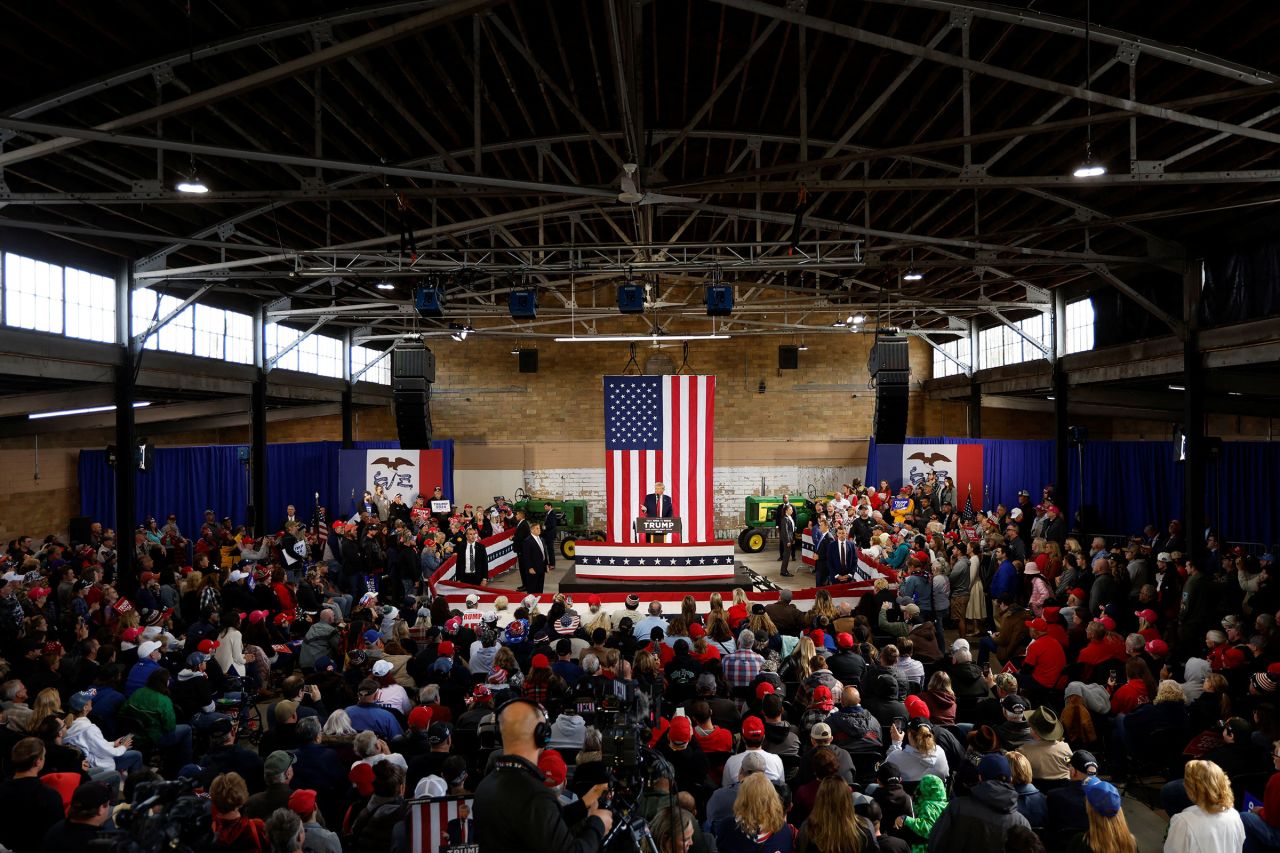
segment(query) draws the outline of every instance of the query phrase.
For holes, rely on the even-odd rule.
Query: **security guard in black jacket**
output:
[[[478,849],[487,853],[596,853],[612,826],[612,813],[595,806],[605,785],[592,789],[585,797],[562,812],[554,792],[544,784],[544,774],[537,767],[538,755],[549,739],[551,731],[541,707],[529,700],[515,699],[502,706],[497,713],[503,745],[503,753],[492,772],[481,781],[475,793],[474,816]]]

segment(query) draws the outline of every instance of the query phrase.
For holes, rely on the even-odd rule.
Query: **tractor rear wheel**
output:
[[[745,552],[748,550],[747,542],[747,538],[752,532],[751,528],[746,528],[738,534],[737,541],[738,547]]]
[[[758,529],[753,529],[748,531],[745,540],[743,550],[750,554],[758,553],[764,550],[767,540],[766,531]]]
[[[592,531],[589,538],[593,541],[602,542],[606,540],[606,536],[604,532],[596,530],[598,531]]]
[[[560,542],[560,550],[562,555],[569,560],[574,560],[576,549],[576,540],[573,538],[566,538]]]

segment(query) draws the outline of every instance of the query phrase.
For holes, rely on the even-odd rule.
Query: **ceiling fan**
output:
[[[623,164],[624,173],[620,179],[620,191],[617,196],[617,200],[622,203],[646,205],[658,203],[680,203],[698,201],[694,198],[666,195],[658,193],[640,191],[635,175],[638,168],[637,164],[628,162]]]

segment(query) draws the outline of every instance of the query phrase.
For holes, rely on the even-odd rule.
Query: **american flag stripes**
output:
[[[474,802],[471,797],[451,797],[416,799],[410,801],[410,849],[418,853],[434,853],[448,847],[448,822],[459,817],[458,807],[464,804],[468,806],[474,819]]]
[[[672,502],[673,516],[682,520],[682,533],[672,535],[671,542],[710,542],[714,537],[713,488],[715,376],[678,375],[674,376],[610,376],[604,378],[605,459],[609,542],[636,542],[632,523],[641,514],[644,498],[656,482],[663,482]]]
[[[323,547],[327,540],[328,536],[328,527],[324,508],[317,506],[315,509],[314,530],[316,537],[317,544]]]

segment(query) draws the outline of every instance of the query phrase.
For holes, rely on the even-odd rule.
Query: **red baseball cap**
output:
[[[763,738],[765,730],[763,722],[759,717],[751,716],[743,720],[741,729],[743,737],[749,740],[759,740]]]
[[[833,700],[830,688],[825,685],[819,684],[814,688],[811,699],[815,703],[832,702]]]
[[[348,776],[349,781],[355,786],[360,796],[370,796],[373,791],[374,774],[372,765],[360,761],[350,769]]]
[[[821,629],[813,629],[809,635],[810,638],[816,647],[821,648],[825,646],[825,640],[826,638],[825,631]]]
[[[210,654],[220,646],[218,641],[205,639],[200,642],[197,647],[198,651],[204,654]]]
[[[776,693],[776,690],[773,684],[767,681],[763,681],[756,685],[755,694],[757,700],[761,700],[767,695]]]
[[[433,713],[431,708],[419,705],[413,708],[409,714],[407,720],[410,727],[416,729],[425,729],[430,725]]]
[[[532,656],[531,663],[531,669],[547,669],[550,665],[547,656],[542,654],[536,654]]]
[[[1025,621],[1025,625],[1033,630],[1041,632],[1047,632],[1049,626],[1045,619],[1041,618],[1035,618],[1037,619]]]
[[[1086,592],[1081,588],[1078,587],[1071,590],[1070,589],[1069,596],[1073,597],[1084,600],[1087,596]]]
[[[836,642],[838,647],[842,649],[851,649],[854,645],[854,640],[852,635],[847,632],[840,632],[836,634]]]
[[[287,802],[288,808],[296,814],[302,817],[310,816],[316,810],[316,801],[317,791],[309,789],[297,789],[291,794]]]
[[[908,695],[904,701],[905,706],[909,717],[914,718],[919,717],[930,718],[930,711],[926,702],[917,695]]]
[[[1158,616],[1154,610],[1148,609],[1135,612],[1135,616],[1140,619],[1152,623],[1157,622]]]
[[[141,626],[129,628],[122,632],[121,639],[127,642],[135,642],[142,633],[144,629]]]
[[[587,599],[587,604],[590,606],[600,606],[602,603],[600,596],[595,594],[590,594]]]
[[[1047,622],[1055,622],[1059,621],[1061,608],[1057,607],[1045,607],[1043,610],[1043,616]]]
[[[690,719],[686,716],[678,716],[672,719],[668,731],[668,738],[670,742],[681,744],[688,743],[692,738],[692,725]]]
[[[1115,630],[1116,626],[1115,620],[1108,616],[1103,616],[1093,621],[1102,624],[1105,629],[1110,632]]]
[[[567,766],[559,752],[553,749],[544,749],[539,756],[537,764],[538,768],[544,775],[546,787],[554,787],[564,784],[567,777]]]
[[[254,624],[264,621],[269,614],[267,610],[256,610],[249,613],[249,623]]]
[[[451,657],[455,651],[454,645],[451,641],[445,640],[440,642],[437,647],[438,655]]]
[[[1149,640],[1145,645],[1145,649],[1147,653],[1153,656],[1160,657],[1167,656],[1169,651],[1167,643],[1161,639]]]

